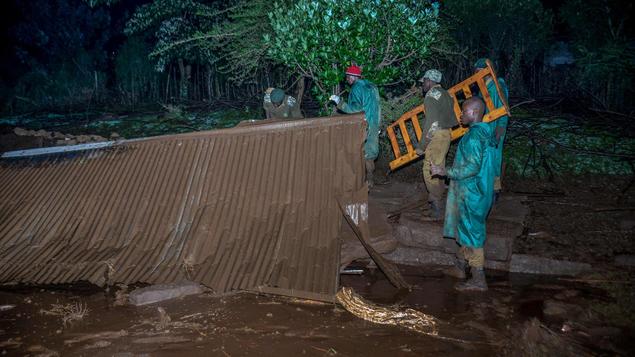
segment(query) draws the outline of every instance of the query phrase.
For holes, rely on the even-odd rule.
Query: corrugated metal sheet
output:
[[[63,283],[84,280],[99,284],[146,282],[151,283],[173,282],[185,278],[202,283],[219,292],[234,290],[257,290],[329,300],[335,293],[338,283],[340,244],[337,237],[342,221],[336,198],[345,199],[363,186],[363,163],[362,146],[365,135],[363,115],[348,116],[275,123],[221,130],[151,138],[120,143],[110,147],[70,153],[0,160],[0,282]]]

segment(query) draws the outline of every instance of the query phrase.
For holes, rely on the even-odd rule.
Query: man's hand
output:
[[[329,100],[335,102],[336,105],[339,104],[339,103],[341,100],[340,96],[336,95],[331,95],[329,98]]]
[[[432,164],[431,165],[431,175],[434,176],[445,176],[447,175],[446,168],[443,166],[439,166]]]
[[[267,94],[271,94],[271,92],[275,89],[272,87],[270,87],[266,89],[265,93]]]

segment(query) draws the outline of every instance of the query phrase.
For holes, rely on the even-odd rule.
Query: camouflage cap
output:
[[[439,83],[441,82],[442,78],[442,73],[439,71],[435,69],[431,69],[426,71],[424,75],[420,80],[422,83],[424,79],[428,79],[434,82]]]
[[[279,103],[283,101],[285,96],[285,92],[282,90],[278,88],[276,88],[271,92],[270,97],[271,101],[275,103]]]

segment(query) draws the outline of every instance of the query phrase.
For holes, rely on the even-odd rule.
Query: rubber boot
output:
[[[373,187],[374,185],[374,173],[375,165],[374,160],[367,159],[366,161],[365,159],[366,177],[369,189]]]
[[[483,268],[478,268],[470,267],[471,278],[465,282],[459,283],[455,285],[455,289],[462,292],[484,292],[488,290],[488,288]]]
[[[451,267],[444,269],[443,272],[446,276],[447,275],[460,279],[466,279],[466,268],[467,266],[466,261],[458,258],[455,258],[454,265]]]

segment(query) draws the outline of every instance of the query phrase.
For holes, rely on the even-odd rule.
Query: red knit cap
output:
[[[359,77],[361,77],[362,73],[362,71],[360,67],[353,65],[351,66],[349,66],[346,70],[346,75],[351,75]]]

